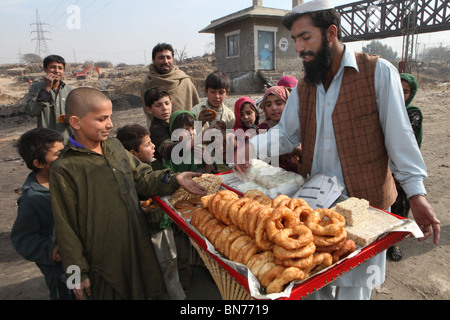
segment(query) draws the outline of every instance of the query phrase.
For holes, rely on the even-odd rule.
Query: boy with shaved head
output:
[[[182,186],[194,194],[205,194],[204,190],[191,179],[199,174],[188,172],[174,174],[169,170],[153,171],[151,166],[143,163],[125,149],[116,138],[107,138],[113,126],[111,119],[112,105],[110,99],[98,90],[90,88],[77,88],[70,93],[67,100],[65,121],[73,128],[74,134],[64,149],[59,159],[55,161],[50,174],[51,199],[54,212],[55,226],[64,267],[74,266],[79,268],[81,276],[73,291],[78,299],[90,298],[95,299],[160,299],[166,291],[157,259],[149,235],[139,200],[147,199],[153,195],[168,195]]]

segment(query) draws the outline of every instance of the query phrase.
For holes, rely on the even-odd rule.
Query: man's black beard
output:
[[[326,37],[324,37],[324,40],[320,49],[318,53],[316,54],[311,51],[301,54],[301,56],[306,54],[311,55],[315,58],[308,63],[304,63],[304,68],[305,74],[304,78],[307,83],[313,84],[317,85],[324,82],[326,78],[332,59],[332,50],[328,42]]]
[[[169,65],[170,69],[169,70],[165,70],[163,69],[159,66],[155,64],[155,68],[158,73],[163,74],[169,74],[173,69],[173,65],[171,68]]]

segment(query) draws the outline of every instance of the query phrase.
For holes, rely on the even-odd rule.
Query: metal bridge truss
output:
[[[419,0],[415,1],[393,0],[367,0],[352,3],[336,7],[341,15],[342,34],[344,42],[363,41],[393,37],[403,36],[405,29],[409,29],[414,28],[417,33],[427,33],[450,30],[450,5],[449,0]],[[411,19],[411,7],[412,3],[417,4],[417,10],[414,9],[415,19]]]

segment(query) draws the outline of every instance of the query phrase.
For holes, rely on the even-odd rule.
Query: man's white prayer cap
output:
[[[292,13],[297,13],[301,14],[309,12],[321,11],[330,9],[334,9],[334,6],[331,0],[313,0],[304,3],[292,9]]]

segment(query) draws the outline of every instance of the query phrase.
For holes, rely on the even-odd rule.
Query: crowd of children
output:
[[[111,119],[112,101],[98,90],[84,87],[70,90],[66,97],[65,106],[59,106],[59,113],[65,116],[57,121],[60,127],[63,123],[71,134],[68,141],[57,130],[45,128],[34,129],[22,135],[18,143],[18,150],[31,172],[23,185],[22,194],[18,201],[18,215],[11,233],[11,240],[17,251],[28,260],[35,261],[45,277],[52,299],[185,299],[189,284],[192,266],[201,263],[187,237],[158,206],[148,203],[151,196],[171,194],[181,186],[193,193],[203,195],[205,191],[192,180],[203,173],[213,173],[230,170],[227,150],[234,150],[237,135],[244,134],[249,138],[278,125],[291,91],[298,81],[292,76],[283,77],[278,84],[265,90],[261,111],[252,98],[245,96],[235,101],[234,112],[224,103],[230,91],[230,79],[224,72],[215,71],[206,78],[204,91],[207,99],[191,109],[173,112],[172,97],[164,87],[150,87],[144,94],[145,113],[152,118],[149,129],[133,123],[117,130],[115,138],[110,137],[113,126]],[[296,172],[301,154],[301,145],[289,154],[280,156],[280,166],[287,170]],[[407,107],[411,118],[419,145],[421,141],[421,113],[417,108]],[[79,277],[72,292],[68,289],[66,271],[71,266],[79,267]],[[44,88],[38,92],[35,104],[43,105]],[[404,79],[410,88],[416,83],[404,74]],[[64,61],[56,56],[55,63],[64,67]],[[64,86],[59,76],[56,81],[59,86]],[[54,62],[47,59],[45,69]],[[407,106],[412,99],[416,85]]]

